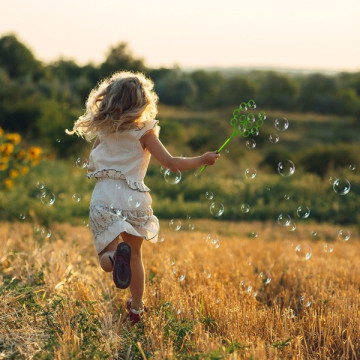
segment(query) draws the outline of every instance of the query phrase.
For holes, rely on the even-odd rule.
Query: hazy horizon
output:
[[[126,42],[136,58],[142,58],[149,67],[170,67],[177,65],[183,68],[207,68],[212,67],[231,68],[271,68],[308,71],[360,71],[360,29],[358,22],[360,11],[360,2],[356,0],[343,0],[340,6],[337,1],[319,0],[315,1],[289,2],[285,0],[275,0],[270,3],[264,0],[255,0],[250,4],[233,0],[224,0],[220,6],[201,0],[195,2],[188,0],[177,6],[164,0],[155,0],[151,3],[144,0],[140,0],[131,3],[114,0],[106,0],[100,4],[94,0],[80,0],[73,2],[66,0],[60,3],[53,0],[33,0],[29,2],[14,0],[3,5],[0,17],[0,36],[10,33],[17,35],[18,39],[31,49],[38,59],[47,63],[62,58],[75,61],[81,65],[89,63],[97,64],[102,62],[111,46]]]

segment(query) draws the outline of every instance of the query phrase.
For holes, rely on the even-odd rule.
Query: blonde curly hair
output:
[[[126,71],[120,71],[107,78],[102,81],[91,91],[86,103],[86,110],[84,114],[77,119],[72,130],[66,130],[66,133],[71,135],[76,134],[82,137],[89,141],[96,137],[98,133],[112,133],[135,128],[141,124],[154,119],[157,113],[157,107],[158,97],[154,91],[154,83],[143,74]]]

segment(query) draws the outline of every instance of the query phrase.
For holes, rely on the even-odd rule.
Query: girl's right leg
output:
[[[113,271],[113,261],[114,253],[116,250],[117,246],[119,242],[119,237],[116,237],[111,243],[107,245],[105,249],[104,249],[98,254],[99,258],[100,265],[104,271],[109,272]]]

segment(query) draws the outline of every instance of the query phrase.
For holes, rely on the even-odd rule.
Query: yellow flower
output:
[[[12,180],[7,178],[7,179],[4,180],[4,184],[7,189],[9,189],[13,187],[14,185],[13,181]]]
[[[2,134],[4,133],[2,128],[0,126],[0,136],[4,135]]]
[[[21,174],[24,175],[26,175],[29,171],[29,167],[28,166],[24,166],[21,170]]]
[[[3,162],[0,162],[0,171],[6,170],[8,166],[7,163]]]
[[[29,158],[30,159],[35,160],[39,159],[40,156],[42,151],[41,147],[30,147],[28,150],[27,154]]]
[[[10,178],[13,178],[14,179],[18,177],[19,175],[19,171],[15,169],[11,169],[9,175],[10,173]]]
[[[6,139],[14,143],[15,145],[20,143],[21,139],[21,136],[19,134],[15,133],[11,133],[6,135]]]
[[[20,150],[17,155],[18,160],[19,159],[23,159],[25,156],[25,151],[24,150]]]
[[[14,148],[14,145],[10,143],[5,143],[7,144],[2,144],[0,147],[0,152],[2,152],[4,156],[8,156],[9,155],[13,152]]]

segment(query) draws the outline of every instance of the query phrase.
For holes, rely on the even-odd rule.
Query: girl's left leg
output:
[[[131,248],[131,257],[130,261],[131,275],[130,292],[131,290],[132,299],[131,308],[136,309],[141,309],[143,305],[143,298],[145,282],[144,269],[142,258],[142,248],[143,238],[135,236],[129,234],[124,232],[121,235],[123,239]]]

